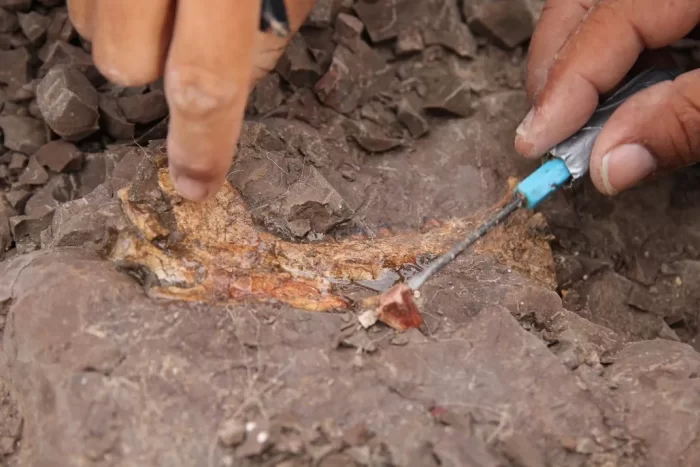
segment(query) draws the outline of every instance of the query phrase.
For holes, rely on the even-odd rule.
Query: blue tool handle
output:
[[[518,185],[516,190],[525,200],[526,206],[531,209],[536,207],[559,188],[572,180],[576,180],[588,172],[590,159],[594,144],[604,125],[612,115],[616,109],[630,97],[640,91],[660,82],[675,79],[681,72],[671,69],[650,69],[637,75],[600,104],[588,122],[575,134],[549,151],[553,158],[549,160]]]

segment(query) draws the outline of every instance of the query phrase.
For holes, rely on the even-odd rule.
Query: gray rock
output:
[[[144,94],[138,94],[122,97],[117,100],[118,105],[126,119],[133,123],[146,124],[167,116],[168,108],[164,92],[158,90],[148,92]]]
[[[17,215],[17,213],[3,195],[0,195],[0,261],[4,258],[5,253],[10,247],[13,242],[12,232],[10,226],[10,218]]]
[[[42,115],[51,129],[63,138],[70,141],[77,141],[93,133],[99,129],[98,95],[96,90],[87,78],[77,69],[65,66],[57,66],[50,70],[37,86],[37,102]]]
[[[119,105],[115,97],[105,94],[99,94],[99,108],[101,119],[100,126],[106,133],[117,141],[124,140],[132,140],[134,137],[135,125],[127,120]]]
[[[82,166],[84,155],[74,144],[65,141],[55,140],[44,145],[36,152],[34,156],[40,164],[55,172],[67,172],[79,170]]]
[[[0,51],[0,61],[3,65],[0,71],[0,82],[10,86],[17,87],[27,83],[31,80],[31,71],[30,64],[31,56],[25,47],[21,47],[10,50],[6,50]]]
[[[2,8],[13,11],[27,11],[31,6],[33,0],[0,0],[0,8]]]
[[[13,32],[18,29],[19,25],[18,18],[16,14],[12,12],[5,9],[0,8],[0,33],[9,33]]]
[[[532,12],[526,0],[476,0],[472,2],[464,2],[465,15],[468,19],[468,24],[474,32],[487,36],[501,45],[508,48],[514,48],[529,39],[534,30]]]
[[[17,151],[25,154],[30,155],[37,151],[41,146],[47,142],[47,132],[43,124],[40,120],[30,117],[23,117],[11,115],[0,116],[0,127],[2,128],[4,136],[4,146],[11,150]]]
[[[41,43],[46,37],[48,29],[51,23],[51,19],[47,16],[40,14],[35,11],[32,11],[26,14],[21,13],[18,15],[20,28],[29,41],[34,45]]]
[[[37,161],[36,157],[32,156],[29,159],[27,166],[24,171],[19,177],[18,182],[22,185],[32,185],[36,186],[45,184],[49,180],[49,175],[42,165]]]
[[[39,71],[39,76],[45,76],[50,70],[59,65],[64,65],[76,69],[85,75],[92,83],[96,84],[104,80],[94,65],[90,54],[83,49],[67,43],[62,40],[57,40],[42,48],[39,54],[40,59],[44,62]]]

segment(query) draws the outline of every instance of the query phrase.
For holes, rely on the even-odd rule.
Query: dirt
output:
[[[692,466],[700,464],[700,342],[697,312],[700,299],[699,169],[692,167],[612,198],[601,196],[588,180],[560,192],[536,213],[521,210],[425,285],[415,299],[421,314],[420,327],[399,331],[390,321],[366,323],[359,303],[415,273],[507,198],[511,185],[538,165],[516,156],[512,147],[514,130],[528,108],[523,89],[525,48],[542,3],[534,1],[322,1],[276,67],[254,90],[228,183],[211,202],[194,205],[176,196],[165,171],[167,112],[161,82],[128,90],[108,84],[90,61],[89,44],[78,38],[61,1],[0,0],[0,62],[2,147],[0,155],[0,464],[9,466],[228,465],[302,466]],[[688,43],[673,53],[687,65],[699,54]],[[64,109],[52,108],[58,94],[70,105]]]

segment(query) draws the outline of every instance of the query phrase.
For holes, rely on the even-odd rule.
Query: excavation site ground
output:
[[[514,153],[514,130],[529,108],[523,87],[527,45],[543,3],[536,0],[319,1],[275,68],[252,91],[234,163],[222,190],[207,203],[191,203],[176,195],[166,169],[168,110],[161,81],[137,88],[119,88],[102,77],[92,62],[89,43],[77,36],[61,0],[0,0],[0,42],[0,466],[477,466],[481,467],[700,466],[700,170],[691,166],[611,198],[598,193],[588,179],[562,190],[535,211],[519,210],[422,287],[415,297],[421,323],[385,317],[369,323],[360,319],[369,298],[415,274],[503,203],[515,183],[539,166]],[[669,51],[685,69],[697,66],[698,44],[686,40]],[[67,99],[57,108],[56,89]]]

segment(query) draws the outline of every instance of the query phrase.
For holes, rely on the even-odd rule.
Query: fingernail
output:
[[[516,150],[522,155],[528,158],[537,158],[543,155],[542,154],[536,140],[536,135],[533,129],[535,118],[535,110],[533,106],[526,115],[516,130],[515,145]]]
[[[176,175],[174,178],[175,188],[182,197],[195,202],[202,201],[208,198],[209,194],[209,185],[200,181],[196,180],[184,175]]]
[[[534,108],[531,108],[526,115],[516,130],[516,134],[527,141],[530,131],[530,127],[534,118],[535,111]]]
[[[601,173],[604,189],[608,195],[613,195],[632,187],[653,173],[657,167],[656,161],[652,154],[640,144],[625,144],[613,149],[603,156],[601,168]]]

